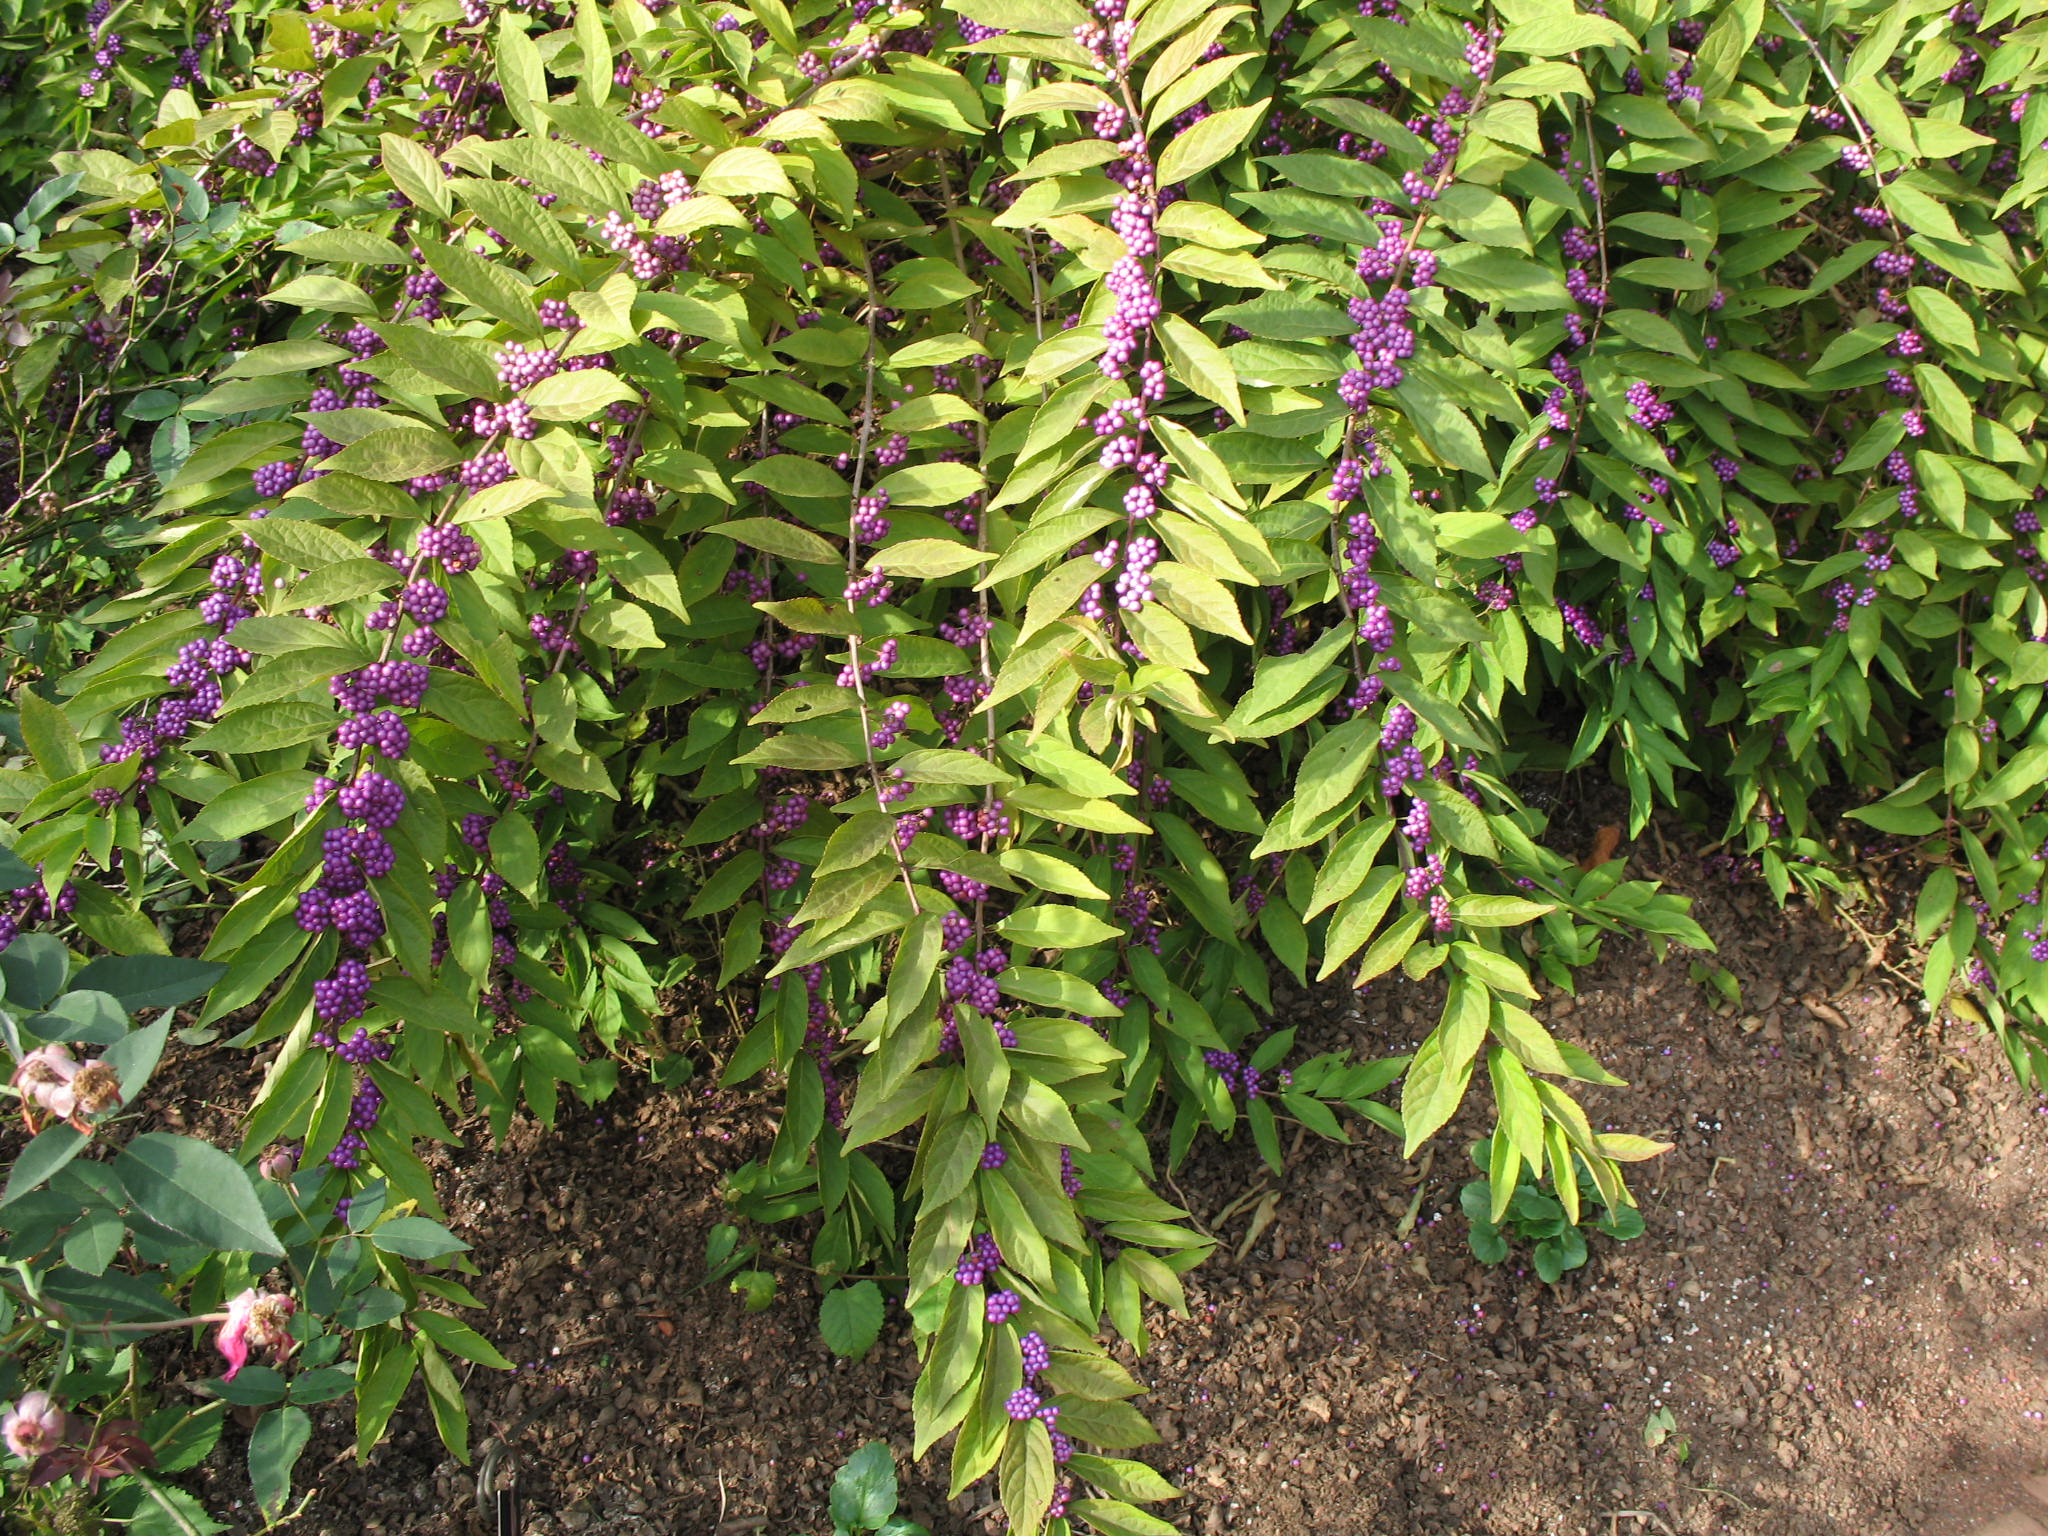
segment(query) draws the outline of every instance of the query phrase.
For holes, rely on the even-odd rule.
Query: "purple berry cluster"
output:
[[[1626,399],[1630,409],[1630,419],[1652,433],[1671,420],[1674,414],[1673,407],[1660,399],[1654,386],[1645,381],[1631,383],[1626,392]]]
[[[247,668],[253,658],[227,639],[237,625],[254,614],[254,604],[264,590],[260,553],[253,541],[242,535],[239,552],[216,556],[209,570],[209,589],[197,606],[201,619],[217,633],[211,640],[194,640],[183,645],[164,676],[179,692],[157,699],[152,709],[121,719],[118,740],[100,745],[98,755],[102,765],[138,760],[134,786],[145,789],[157,781],[157,761],[166,747],[215,717],[224,703],[223,678]],[[124,798],[121,789],[103,786],[92,791],[93,802],[105,811]]]
[[[1252,1065],[1252,1053],[1239,1054],[1221,1050],[1211,1049],[1203,1052],[1203,1060],[1220,1078],[1229,1092],[1251,1101],[1259,1099],[1266,1090],[1265,1074]],[[1292,1074],[1286,1068],[1273,1073],[1273,1085],[1282,1091],[1292,1086]]]
[[[43,866],[38,864],[36,868],[37,879],[0,897],[0,952],[9,947],[25,926],[71,915],[78,901],[78,889],[72,881],[65,881],[53,899],[42,882]]]

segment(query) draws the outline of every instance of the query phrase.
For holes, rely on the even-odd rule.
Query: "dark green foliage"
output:
[[[13,111],[56,152],[14,222],[0,391],[15,460],[16,674],[0,788],[22,934],[0,956],[10,1007],[44,1011],[89,952],[141,958],[195,945],[224,967],[188,1027],[275,1052],[239,1154],[297,1147],[291,1198],[257,1185],[270,1243],[215,1160],[128,1148],[146,1274],[57,1272],[45,1294],[116,1292],[147,1317],[236,1294],[254,1254],[285,1250],[307,1348],[228,1383],[235,1400],[294,1406],[352,1390],[365,1455],[415,1378],[458,1455],[468,1427],[451,1357],[496,1364],[490,1344],[429,1302],[468,1303],[418,1143],[606,1098],[680,996],[702,1004],[689,1048],[725,1087],[762,1082],[785,1104],[776,1141],[727,1191],[736,1219],[805,1222],[827,1341],[859,1356],[901,1315],[920,1357],[914,1449],[951,1438],[953,1492],[993,1472],[1016,1527],[1150,1531],[1169,1484],[1117,1452],[1152,1438],[1108,1333],[1144,1350],[1146,1301],[1173,1308],[1211,1243],[1153,1188],[1206,1130],[1247,1135],[1276,1168],[1297,1128],[1344,1138],[1348,1110],[1418,1148],[1448,1122],[1482,1068],[1496,1106],[1484,1216],[1578,1229],[1580,1172],[1616,1230],[1634,1214],[1621,1166],[1664,1148],[1591,1126],[1570,1085],[1618,1081],[1539,1022],[1533,969],[1563,988],[1612,933],[1709,950],[1682,900],[1548,839],[1533,775],[1599,763],[1628,791],[1632,832],[1663,804],[1710,822],[1774,892],[1854,897],[1864,858],[1921,868],[1927,1002],[1985,1020],[2023,1075],[2044,1067],[2039,899],[2048,643],[2036,436],[2048,339],[2035,299],[2048,128],[2040,44],[2017,5],[1702,6],[1424,3],[1150,1],[1116,40],[1070,0],[964,0],[935,11],[611,1],[533,10],[426,3],[236,17],[193,90],[120,70],[84,120],[58,100],[89,24],[72,8],[0,17],[56,62]],[[1443,1011],[1411,1053],[1301,1060],[1272,1000],[1279,978],[1389,989],[1435,977]],[[79,1028],[186,986],[101,961]],[[713,1277],[762,1306],[778,1289],[735,1230],[707,1255]],[[80,1207],[17,1256],[98,1255],[108,1233]],[[273,1508],[301,1436],[281,1411],[251,1469]],[[15,1173],[77,1150],[46,1126]],[[188,18],[145,12],[153,47]]]
[[[1590,1177],[1575,1164],[1576,1179],[1569,1211],[1554,1189],[1555,1171],[1538,1181],[1526,1177],[1506,1191],[1505,1207],[1490,1179],[1482,1176],[1462,1186],[1459,1203],[1468,1223],[1468,1243],[1474,1256],[1487,1265],[1500,1265],[1510,1257],[1510,1240],[1533,1246],[1532,1265],[1541,1281],[1554,1285],[1564,1273],[1582,1266],[1590,1255],[1586,1235],[1590,1230],[1622,1242],[1642,1234],[1645,1220],[1635,1206],[1606,1207]],[[1473,1160],[1485,1169],[1490,1158],[1483,1144],[1473,1149]]]

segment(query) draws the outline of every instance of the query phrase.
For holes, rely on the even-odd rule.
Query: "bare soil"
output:
[[[1550,1289],[1517,1257],[1492,1270],[1470,1258],[1456,1198],[1488,1106],[1477,1102],[1412,1166],[1370,1125],[1347,1148],[1307,1138],[1277,1182],[1245,1144],[1201,1143],[1171,1187],[1222,1246],[1191,1278],[1189,1318],[1160,1316],[1141,1373],[1165,1442],[1144,1454],[1188,1492],[1161,1512],[1189,1533],[1544,1533],[1549,1536],[1959,1535],[2012,1506],[2048,1513],[2027,1476],[2048,1465],[2048,1101],[2017,1090],[1996,1047],[1975,1026],[1926,1017],[1904,947],[1731,882],[1659,839],[1630,849],[1631,869],[1690,892],[1744,998],[1728,1009],[1688,976],[1688,960],[1613,941],[1570,996],[1548,991],[1538,1013],[1632,1084],[1585,1094],[1595,1124],[1664,1136],[1677,1149],[1636,1172],[1648,1233],[1626,1246],[1595,1238],[1591,1263]],[[781,1533],[829,1529],[824,1491],[847,1452],[878,1436],[907,1457],[914,1362],[899,1320],[866,1363],[836,1361],[818,1340],[807,1276],[792,1266],[776,1306],[753,1315],[722,1289],[695,1289],[724,1174],[767,1149],[771,1106],[696,1086],[666,1093],[633,1086],[592,1110],[568,1101],[554,1131],[521,1123],[503,1148],[473,1144],[442,1160],[442,1189],[456,1227],[475,1247],[483,1327],[518,1369],[471,1372],[467,1388],[494,1479],[519,1485],[524,1536],[586,1531]],[[422,1403],[408,1402],[369,1467],[354,1466],[346,1405],[326,1409],[302,1470],[319,1494],[290,1536],[498,1536],[478,1512],[477,1475],[442,1452]],[[1406,983],[1289,998],[1304,1047],[1382,1055],[1411,1048],[1434,1017],[1434,994]],[[943,1536],[1000,1530],[989,1493],[944,1501],[944,1450],[906,1472],[906,1511]],[[223,1511],[237,1493],[232,1465],[214,1476],[210,1507]],[[1273,1220],[1239,1253],[1265,1192]],[[1644,1430],[1661,1408],[1673,1430],[1653,1447]]]

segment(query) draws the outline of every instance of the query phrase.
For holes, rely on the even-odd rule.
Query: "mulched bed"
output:
[[[1836,1532],[1954,1536],[2014,1503],[2019,1477],[2048,1463],[2048,1102],[2017,1090],[1996,1047],[1971,1026],[1925,1016],[1904,950],[1712,874],[1669,831],[1633,850],[1631,869],[1688,891],[1743,994],[1730,1010],[1688,976],[1688,959],[1613,941],[1572,997],[1548,992],[1537,1013],[1633,1084],[1584,1094],[1595,1123],[1662,1136],[1678,1149],[1635,1172],[1649,1231],[1627,1246],[1596,1238],[1592,1262],[1552,1290],[1515,1259],[1489,1270],[1469,1257],[1456,1195],[1472,1171],[1462,1148],[1491,1112],[1483,1094],[1414,1166],[1369,1125],[1348,1148],[1309,1138],[1277,1182],[1246,1145],[1200,1144],[1170,1189],[1223,1244],[1191,1279],[1189,1319],[1155,1318],[1155,1343],[1138,1369],[1167,1442],[1145,1454],[1189,1492],[1163,1512],[1190,1533],[1518,1532],[1623,1536]],[[825,1489],[847,1453],[878,1436],[907,1456],[913,1359],[899,1323],[866,1363],[836,1361],[817,1339],[808,1276],[790,1266],[778,1304],[754,1315],[721,1288],[695,1289],[724,1174],[766,1151],[773,1124],[767,1103],[695,1086],[664,1093],[634,1086],[593,1110],[568,1100],[554,1132],[521,1123],[500,1149],[474,1144],[442,1159],[443,1197],[479,1268],[484,1329],[519,1368],[468,1376],[477,1439],[500,1483],[517,1478],[527,1536],[595,1529],[740,1533],[827,1529]],[[478,1518],[477,1472],[445,1457],[421,1403],[407,1403],[369,1467],[355,1467],[347,1410],[325,1409],[301,1472],[319,1494],[291,1536],[496,1534]],[[1286,1004],[1308,1050],[1406,1051],[1435,1017],[1427,989],[1383,983],[1363,994],[1321,991]],[[944,1536],[1001,1529],[987,1494],[945,1502],[943,1452],[906,1472],[906,1510]],[[223,1512],[238,1492],[232,1463],[214,1475],[209,1507]],[[1274,1219],[1239,1253],[1265,1190]],[[1662,1408],[1674,1429],[1653,1448],[1645,1421]]]

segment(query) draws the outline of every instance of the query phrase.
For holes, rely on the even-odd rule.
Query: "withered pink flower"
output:
[[[56,1447],[64,1440],[67,1424],[67,1413],[57,1406],[46,1392],[35,1391],[25,1394],[0,1417],[0,1437],[15,1454],[30,1461]]]
[[[243,1292],[230,1301],[215,1344],[230,1364],[222,1379],[231,1380],[247,1362],[252,1348],[267,1351],[280,1359],[290,1352],[294,1342],[289,1331],[289,1320],[296,1310],[296,1302],[288,1295],[260,1292],[252,1288]]]
[[[25,1099],[34,1101],[59,1118],[68,1119],[76,1109],[76,1095],[71,1084],[81,1068],[63,1044],[47,1044],[29,1052],[21,1060],[11,1080]]]
[[[103,1060],[96,1059],[80,1066],[69,1086],[78,1110],[88,1116],[98,1116],[116,1109],[121,1101],[122,1089],[116,1069]]]

